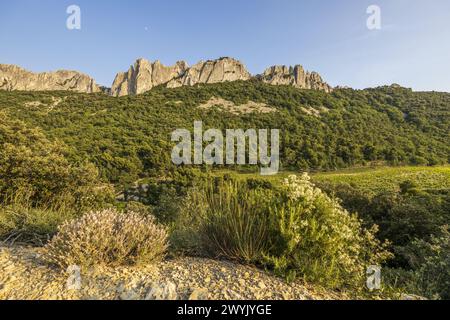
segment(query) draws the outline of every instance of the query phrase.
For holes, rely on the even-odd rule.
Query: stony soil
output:
[[[142,299],[179,299],[204,300],[208,299],[241,300],[253,299],[270,300],[282,299],[289,300],[336,299],[346,299],[344,295],[327,291],[301,283],[290,284],[261,270],[228,262],[188,257],[169,260],[151,266],[139,267],[108,268],[100,267],[81,271],[81,285],[75,288],[69,287],[71,274],[49,266],[43,261],[40,255],[42,249],[18,247],[0,247],[0,300],[7,299],[58,299],[82,299],[86,300],[109,299],[135,300]]]

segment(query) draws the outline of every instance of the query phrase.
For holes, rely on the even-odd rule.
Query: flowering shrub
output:
[[[157,224],[152,216],[145,216],[134,212],[120,213],[113,209],[102,211],[89,213],[76,220],[69,221],[60,226],[57,235],[45,246],[45,256],[48,261],[64,268],[71,265],[90,266],[99,264],[112,266],[150,263],[162,259],[168,246],[166,229]]]
[[[370,265],[379,265],[390,256],[383,245],[375,238],[376,227],[369,230],[363,228],[359,219],[342,208],[338,201],[329,197],[311,183],[308,175],[304,173],[301,177],[291,176],[285,180],[281,187],[268,189],[260,187],[252,188],[247,183],[225,182],[196,191],[189,199],[180,216],[185,218],[176,222],[177,227],[174,234],[182,237],[174,243],[182,243],[187,248],[199,246],[201,252],[214,257],[220,256],[243,262],[266,266],[280,275],[293,279],[298,277],[330,287],[337,288],[348,287],[363,288],[366,267]],[[199,234],[195,239],[184,235]],[[185,211],[190,211],[191,215],[186,215]]]
[[[300,276],[307,280],[322,283],[330,287],[354,286],[361,287],[367,265],[378,265],[391,256],[375,237],[376,226],[369,230],[363,228],[359,219],[342,208],[338,201],[329,197],[310,182],[310,177],[305,173],[300,177],[293,175],[285,179],[280,196],[276,204],[271,207],[271,241],[273,245],[267,257],[267,261],[278,272],[293,278]]]

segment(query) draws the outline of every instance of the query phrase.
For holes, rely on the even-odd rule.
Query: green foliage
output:
[[[450,119],[449,114],[450,94],[415,92],[400,88],[380,88],[364,90],[336,90],[331,94],[310,90],[301,90],[286,86],[273,86],[251,81],[241,82],[234,82],[173,89],[157,88],[140,96],[115,98],[106,96],[55,92],[35,93],[11,92],[0,92],[0,110],[5,110],[11,117],[23,120],[31,127],[41,127],[48,137],[61,139],[71,148],[70,157],[77,161],[86,160],[95,164],[101,170],[101,176],[113,183],[126,187],[141,178],[163,175],[174,175],[178,168],[171,163],[170,154],[174,144],[170,140],[171,131],[178,128],[192,129],[194,120],[202,120],[206,129],[254,128],[258,129],[277,128],[281,130],[281,158],[284,169],[307,170],[324,170],[383,163],[391,165],[412,164],[434,165],[448,163],[450,159]],[[274,113],[236,115],[212,109],[208,110],[198,109],[199,105],[209,100],[212,96],[224,98],[239,104],[252,101],[265,103],[278,110]],[[62,96],[66,97],[58,107],[52,109],[45,105],[53,96]],[[319,116],[308,114],[304,110],[311,108],[318,110]],[[25,103],[40,100],[43,105],[33,107]]]
[[[11,119],[4,112],[0,112],[0,240],[9,243],[23,243],[35,245],[41,245],[47,242],[56,232],[57,226],[69,219],[79,215],[86,210],[101,208],[114,202],[114,188],[110,185],[99,181],[98,170],[91,164],[85,162],[77,164],[67,158],[68,148],[60,142],[48,140],[39,128],[30,129],[23,122]]]
[[[266,191],[258,189],[249,189],[237,183],[219,181],[218,185],[209,187],[206,191],[204,199],[207,207],[204,224],[202,230],[204,248],[211,255],[222,256],[248,263],[260,262],[262,258],[262,254],[267,251],[270,244],[268,240],[268,209],[272,195]]]
[[[180,207],[181,198],[180,193],[175,187],[164,184],[159,185],[156,198],[154,202],[154,207],[153,211],[155,216],[161,223],[168,224],[173,223],[176,219],[179,213]]]
[[[405,181],[399,185],[401,193],[404,194],[411,194],[418,193],[418,184],[413,181],[409,180],[407,180]]]
[[[158,261],[163,257],[167,248],[167,233],[164,227],[157,224],[152,216],[145,216],[141,214],[132,212],[122,213],[111,209],[98,212],[87,213],[78,219],[66,222],[60,226],[57,234],[45,247],[45,257],[47,261],[63,268],[73,265],[88,267],[99,265],[113,266],[146,264]]]
[[[257,188],[249,188],[246,183],[238,182],[228,178],[216,178],[205,181],[200,181],[193,187],[188,190],[180,205],[180,210],[174,225],[171,242],[175,251],[193,254],[206,255],[214,257],[222,257],[247,263],[260,263],[267,248],[268,224],[268,204],[272,195],[265,190]]]
[[[132,212],[140,214],[144,216],[146,216],[153,215],[153,211],[151,207],[145,205],[140,202],[132,201],[130,201],[126,203],[125,207],[125,211],[128,212]]]
[[[350,211],[357,212],[366,224],[377,224],[380,228],[378,235],[379,240],[387,240],[391,242],[395,257],[390,263],[390,267],[412,268],[407,259],[408,253],[407,246],[416,239],[428,241],[434,236],[440,236],[441,227],[450,221],[450,191],[442,191],[436,192],[428,191],[412,192],[410,188],[402,191],[383,191],[371,197],[364,191],[355,186],[344,184],[331,185],[321,184],[323,189],[341,199],[344,207]],[[407,184],[402,182],[403,190]]]
[[[300,276],[307,280],[337,288],[348,286],[361,289],[363,285],[364,273],[368,265],[379,265],[391,256],[385,249],[386,245],[382,245],[375,237],[377,230],[376,226],[369,229],[364,229],[361,222],[356,215],[351,214],[341,207],[337,201],[329,197],[311,183],[308,175],[304,174],[301,178],[291,175],[284,183],[282,197],[278,197],[279,203],[271,209],[273,247],[267,260],[274,265],[276,272],[288,275],[290,279]]]
[[[433,236],[429,243],[419,239],[412,243],[412,249],[411,251],[415,253],[411,258],[410,264],[413,265],[414,275],[414,279],[416,279],[415,286],[419,289],[415,292],[430,298],[436,298],[436,294],[439,298],[447,300],[450,299],[450,235],[448,226],[442,229],[442,235],[438,237]]]
[[[438,192],[450,189],[450,166],[439,166],[435,167],[381,167],[344,170],[335,173],[331,172],[314,174],[314,181],[321,184],[324,183],[336,186],[343,185],[349,185],[359,190],[364,193],[370,198],[383,192],[396,192],[400,191],[400,184],[410,183],[414,184],[418,187],[418,191],[423,191]]]
[[[59,225],[75,216],[73,212],[62,210],[57,211],[55,210],[41,208],[35,208],[21,204],[14,204],[0,207],[0,240],[8,244],[29,244],[41,246],[48,242],[56,233]]]
[[[194,245],[188,245],[183,248],[201,247],[202,253],[215,257],[219,256],[247,263],[263,265],[290,279],[299,277],[334,288],[342,287],[362,288],[365,268],[368,264],[379,264],[390,256],[382,245],[374,237],[375,230],[364,229],[358,219],[344,210],[333,200],[311,185],[304,175],[302,180],[293,176],[283,188],[251,188],[247,182],[225,181],[217,179],[215,184],[193,189],[185,203],[188,209],[182,211],[173,234],[175,244],[184,244],[190,240],[194,241]],[[186,236],[194,233],[199,235],[195,237]]]
[[[450,299],[450,234],[447,226],[442,229],[441,236],[437,237],[433,236],[430,241],[416,240],[409,244],[407,250],[409,263],[413,268],[409,270],[401,269],[388,269],[388,282],[405,291],[432,299],[442,299],[446,300]]]
[[[204,238],[202,233],[205,219],[207,215],[208,207],[203,187],[196,186],[189,189],[186,195],[182,200],[180,204],[180,209],[176,219],[172,225],[170,232],[170,238],[171,252],[172,252],[178,255],[185,255],[204,256],[207,254],[204,248]]]
[[[62,209],[83,211],[87,209],[99,207],[113,199],[113,188],[109,185],[100,183],[97,169],[91,164],[86,163],[75,165],[66,158],[67,149],[62,143],[49,141],[39,129],[28,129],[22,121],[11,120],[4,113],[0,113],[0,202],[5,204],[23,202],[33,207],[49,207]]]
[[[141,220],[154,215],[172,228],[171,239],[173,251],[195,254],[209,254],[265,265],[290,278],[298,276],[334,287],[354,286],[361,281],[361,272],[367,263],[379,263],[386,257],[380,242],[389,239],[395,258],[387,263],[400,285],[422,295],[448,297],[448,234],[441,230],[450,222],[450,167],[384,168],[370,171],[356,170],[334,174],[316,174],[314,179],[329,197],[304,181],[297,181],[305,194],[295,199],[290,198],[289,186],[279,184],[278,177],[263,179],[248,173],[236,183],[237,175],[231,169],[252,172],[250,167],[232,167],[224,179],[212,186],[203,180],[212,167],[177,167],[172,164],[170,133],[177,128],[192,129],[194,120],[202,120],[205,128],[231,129],[235,128],[280,129],[282,166],[284,170],[319,171],[379,165],[442,165],[450,162],[450,93],[414,92],[407,89],[390,87],[362,90],[341,89],[329,94],[320,91],[300,90],[286,86],[272,86],[252,81],[237,82],[168,89],[160,87],[140,96],[115,98],[100,94],[80,94],[64,92],[0,92],[0,240],[41,244],[55,234],[58,225],[89,210],[101,208],[114,202],[112,184],[125,191],[123,208],[128,212],[136,211]],[[206,110],[197,107],[215,96],[241,104],[249,101],[262,102],[278,110],[274,113],[234,115],[214,109]],[[133,238],[130,243],[117,241],[119,256],[98,254],[102,261],[133,263],[141,259],[125,251],[141,242]],[[87,257],[75,249],[76,260],[91,265],[90,256],[107,249],[101,241],[112,237],[101,232]],[[138,182],[149,187],[136,195],[129,192]],[[57,107],[51,109],[52,97],[64,98]],[[378,241],[374,239],[373,223],[379,225]],[[358,212],[362,222],[347,212]],[[319,112],[312,114],[304,111],[311,108]],[[336,203],[334,196],[343,199],[341,204]],[[348,228],[353,229],[346,236],[342,232]],[[60,234],[56,239],[70,239]]]
[[[448,243],[450,239],[447,226],[450,221],[450,200],[449,167],[441,168],[410,168],[388,169],[384,170],[384,177],[381,169],[373,173],[349,174],[331,174],[327,180],[327,174],[321,174],[319,178],[321,187],[329,193],[342,199],[342,205],[349,210],[358,212],[366,224],[377,224],[381,228],[377,236],[381,240],[389,240],[392,244],[391,249],[396,257],[387,264],[387,283],[408,292],[431,298],[439,298],[448,299],[448,283],[449,259]]]

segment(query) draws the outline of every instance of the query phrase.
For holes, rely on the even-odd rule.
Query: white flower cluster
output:
[[[284,180],[284,185],[288,190],[288,195],[290,199],[295,201],[300,200],[306,200],[307,202],[311,202],[318,197],[324,195],[322,191],[314,186],[308,173],[304,173],[299,177],[296,175],[291,175]]]
[[[364,270],[364,255],[368,254],[368,250],[373,250],[371,253],[375,260],[380,259],[387,255],[380,246],[379,242],[375,240],[374,230],[365,230],[356,215],[351,214],[341,206],[338,199],[330,197],[311,182],[311,178],[306,172],[300,176],[292,175],[285,179],[283,183],[289,202],[279,214],[281,230],[290,241],[288,246],[298,253],[300,257],[307,259],[317,258],[325,269],[332,266],[342,271],[333,271],[337,273],[341,272],[361,275]],[[330,266],[326,267],[329,262]]]

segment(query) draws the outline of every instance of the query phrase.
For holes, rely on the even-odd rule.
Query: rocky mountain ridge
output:
[[[159,85],[164,85],[169,88],[174,88],[184,86],[193,86],[197,84],[207,84],[256,79],[272,85],[287,85],[302,89],[310,89],[331,92],[333,88],[326,83],[318,73],[305,71],[303,67],[299,65],[293,67],[283,66],[273,66],[265,70],[263,74],[252,76],[241,62],[235,59],[227,57],[223,57],[215,60],[201,61],[190,67],[183,61],[178,61],[174,66],[165,66],[159,61],[151,62],[145,59],[139,59],[125,72],[119,72],[116,76],[111,88],[106,88],[98,86],[93,79],[86,75],[75,71],[61,71],[41,73],[34,73],[13,65],[0,65],[0,90],[13,91],[17,90],[30,91],[42,91],[59,90],[92,93],[100,92],[117,97],[131,95],[136,95],[146,92]]]
[[[82,73],[75,71],[60,70],[55,72],[34,73],[17,66],[0,64],[0,90],[14,91],[18,90],[23,91],[46,91],[57,90],[90,93],[100,92],[101,88],[96,84],[94,79]]]
[[[170,88],[174,88],[184,86],[192,86],[202,82],[206,84],[242,80],[248,80],[252,77],[243,64],[236,60],[231,58],[222,58],[215,60],[201,61],[190,68],[185,61],[179,61],[173,66],[164,66],[158,61],[153,63],[144,59],[138,59],[128,72],[123,73],[119,73],[116,77],[111,89],[113,96],[134,95],[142,93],[147,91],[158,85],[165,85]]]

